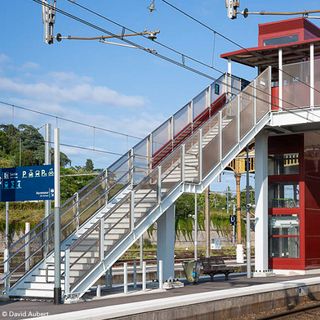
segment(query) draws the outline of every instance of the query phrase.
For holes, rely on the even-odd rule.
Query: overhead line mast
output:
[[[45,43],[49,44],[53,44],[55,39],[59,42],[64,39],[67,40],[90,40],[88,41],[96,40],[105,44],[109,44],[121,46],[125,46],[119,43],[106,41],[108,39],[122,39],[125,37],[141,36],[145,36],[151,40],[156,40],[160,30],[151,31],[145,30],[141,32],[129,33],[125,34],[126,30],[125,28],[122,29],[122,33],[118,35],[104,35],[92,37],[87,37],[73,36],[69,35],[64,37],[60,32],[55,37],[54,32],[54,28],[56,12],[56,4],[57,0],[42,0],[42,19],[44,27],[44,39]],[[135,46],[125,45],[127,47],[136,48]]]

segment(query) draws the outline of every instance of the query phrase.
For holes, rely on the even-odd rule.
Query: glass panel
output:
[[[202,137],[203,145],[203,165],[202,170],[203,168],[202,174],[204,178],[219,162],[220,160],[219,150],[220,150],[219,142],[220,138],[219,133],[219,114],[214,117],[203,126],[203,139]]]
[[[270,256],[273,257],[296,258],[300,257],[299,238],[299,218],[295,215],[281,215],[279,216],[269,216],[269,229],[270,237]]]
[[[200,131],[198,131],[198,132],[188,139],[185,144],[185,148],[184,175],[185,181],[190,182],[199,182],[199,166],[200,168],[199,159],[199,147],[200,135]]]
[[[139,186],[135,189],[134,196],[134,209],[135,225],[139,224],[142,219],[153,209],[158,205],[158,170],[156,169],[145,179],[141,182]]]
[[[263,116],[269,112],[270,108],[269,104],[271,91],[270,89],[271,82],[269,69],[266,69],[264,72],[259,75],[255,82],[256,90],[255,89],[256,103],[256,117],[257,123],[261,118],[262,120]]]
[[[189,104],[188,104],[180,110],[173,116],[174,122],[174,137],[175,137],[189,124],[188,117]]]
[[[283,66],[283,109],[305,108],[310,106],[310,65],[309,61],[305,61],[307,62],[302,62]]]
[[[149,170],[148,151],[147,145],[148,143],[148,137],[147,137],[134,147],[133,151],[134,155],[133,166],[134,171],[133,174],[133,181],[134,185],[136,185],[146,176],[147,176]]]
[[[166,158],[162,164],[161,169],[161,193],[162,199],[166,197],[173,189],[181,183],[181,148],[177,148],[171,155]]]
[[[237,143],[237,113],[238,103],[237,99],[234,99],[227,105],[223,108],[222,113],[222,145],[223,157],[225,157]]]
[[[292,182],[294,183],[274,183],[269,185],[269,193],[268,191],[269,199],[269,208],[294,208],[299,207],[299,185],[300,184]]]
[[[203,91],[197,96],[193,99],[193,120],[198,116],[207,108],[206,95],[207,89]]]
[[[268,156],[268,167],[269,175],[282,175],[295,174],[299,174],[299,154],[297,153],[288,153],[284,154],[280,154],[272,155],[272,154]]]
[[[253,128],[254,124],[254,110],[253,87],[251,86],[245,89],[240,95],[240,135],[241,139]]]
[[[153,143],[152,149],[152,153],[153,155],[158,151],[166,144],[169,142],[170,138],[170,120],[168,120],[165,122],[158,128],[152,133],[152,145]]]
[[[210,104],[211,104],[221,95],[225,92],[224,88],[224,84],[223,84],[225,77],[225,75],[223,75],[219,77],[215,82],[211,84],[211,91]]]
[[[298,40],[298,36],[299,35],[295,34],[293,35],[292,35],[280,37],[273,38],[264,40],[264,46],[274,45],[285,44],[295,42],[299,41]]]

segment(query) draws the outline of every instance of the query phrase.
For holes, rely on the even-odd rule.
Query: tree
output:
[[[87,159],[85,165],[85,169],[86,171],[91,172],[94,170],[94,165],[92,160],[91,159]]]

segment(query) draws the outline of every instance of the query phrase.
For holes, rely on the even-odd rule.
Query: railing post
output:
[[[147,153],[148,169],[148,175],[151,172],[152,168],[152,134],[150,134],[147,139]]]
[[[5,205],[5,221],[6,219],[5,228],[5,240],[4,259],[4,274],[6,275],[5,284],[5,289],[7,295],[10,287],[10,277],[8,276],[10,272],[9,252],[9,202],[6,202]]]
[[[123,266],[123,271],[124,287],[124,294],[127,294],[128,292],[128,266],[126,262],[125,262]]]
[[[185,144],[182,144],[181,147],[181,181],[184,182],[185,180]]]
[[[257,100],[256,85],[256,81],[258,80],[254,80],[253,85],[254,83],[253,94],[253,104],[254,114],[253,112],[254,120],[254,126],[256,125],[257,121]]]
[[[27,222],[25,224],[25,236],[26,234],[25,241],[25,272],[29,271],[30,267],[30,233],[29,235],[30,229],[30,224],[31,223]]]
[[[315,104],[314,87],[315,82],[314,69],[314,43],[311,43],[310,46],[310,106],[313,110]]]
[[[163,261],[161,260],[159,260],[159,270],[158,268],[159,276],[158,274],[159,280],[158,278],[159,282],[159,289],[163,289]]]
[[[159,164],[158,169],[158,204],[160,204],[162,195],[161,186],[161,175],[162,175],[161,171],[161,167]]]
[[[169,124],[170,122],[169,131],[169,142],[171,139],[171,143],[172,149],[173,151],[173,145],[174,147],[173,143],[174,137],[174,120],[173,116],[171,116],[170,120]]]
[[[282,111],[283,109],[283,61],[282,48],[279,48],[278,53],[278,67],[279,73],[278,77],[279,81],[279,111]]]
[[[203,141],[202,132],[202,128],[200,128],[199,131],[199,164],[198,168],[199,172],[199,180],[201,183],[202,179],[202,175],[203,163],[203,146],[202,148]]]
[[[104,257],[104,230],[105,232],[104,228],[105,224],[104,223],[104,218],[101,218],[100,221],[99,244],[99,251],[100,261],[103,261]]]
[[[222,161],[222,156],[223,158],[222,151],[222,123],[223,125],[222,118],[222,112],[220,109],[219,114],[219,153],[220,161]]]
[[[207,106],[209,109],[209,117],[211,117],[211,90],[212,92],[211,84],[207,89]]]
[[[65,295],[68,295],[70,292],[70,248],[67,248],[65,251],[65,257],[64,272],[65,276],[64,283]]]
[[[134,259],[133,266],[133,288],[136,289],[137,287],[137,265],[135,260]]]
[[[193,111],[194,107],[193,100],[190,102],[189,113],[189,122],[191,125],[191,129],[193,133]]]
[[[269,112],[271,112],[272,108],[272,68],[273,67],[269,66],[268,71],[268,81],[269,81],[268,85],[269,93],[268,91],[269,103]]]
[[[105,199],[107,205],[108,202],[108,187],[109,189],[108,180],[108,169],[106,169],[105,172],[105,178],[104,176],[105,182]]]
[[[79,218],[80,220],[79,213],[80,215],[79,208],[79,195],[77,191],[74,195],[75,195],[76,207],[76,230],[78,231],[80,222]]]
[[[241,118],[241,103],[242,93],[240,93],[237,97],[237,140],[239,144],[241,137],[241,120],[240,122]]]
[[[135,200],[134,190],[131,191],[130,204],[130,225],[131,233],[134,229],[134,226],[135,216],[134,212]]]
[[[146,261],[143,261],[142,272],[142,290],[145,291],[146,289]]]
[[[129,181],[131,188],[133,188],[134,182],[134,158],[133,160],[134,154],[133,149],[130,149],[129,154]]]

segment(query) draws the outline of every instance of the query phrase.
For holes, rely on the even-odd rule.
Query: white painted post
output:
[[[181,181],[184,182],[185,180],[185,144],[182,144],[181,147]]]
[[[244,93],[240,93],[237,97],[237,135],[238,143],[240,142],[241,136],[241,123],[240,119],[241,109],[241,102],[242,94]]]
[[[220,109],[219,114],[219,153],[220,161],[222,161],[223,154],[221,153],[223,152],[222,145],[222,122],[223,124],[222,117],[222,112]]]
[[[64,271],[65,277],[64,279],[65,295],[68,295],[70,292],[70,248],[67,248],[65,251],[65,266]]]
[[[5,263],[4,264],[4,272],[6,275],[9,274],[10,270],[9,256],[9,202],[5,202],[5,240],[4,259]],[[6,278],[5,284],[6,294],[7,294],[10,287],[10,278]]]
[[[203,141],[202,132],[202,128],[200,128],[199,131],[199,164],[198,168],[199,172],[199,180],[201,183],[202,179],[203,162],[203,147],[202,149]]]
[[[143,261],[142,274],[142,290],[145,291],[146,289],[146,261]]]
[[[150,134],[147,139],[147,152],[148,168],[148,175],[152,170],[152,134]]]
[[[123,270],[124,286],[124,293],[127,294],[128,292],[128,267],[126,261],[123,266]]]
[[[255,149],[255,199],[256,203],[255,212],[255,270],[254,277],[265,276],[268,271],[268,134],[265,132],[261,132],[256,136]]]
[[[80,220],[79,213],[80,215],[79,208],[79,196],[78,192],[75,193],[76,209],[76,230],[80,229],[79,228]]]
[[[27,222],[25,224],[25,236],[26,234],[25,241],[25,272],[29,271],[30,267],[30,233],[29,235],[30,229],[30,224],[31,223]]]
[[[198,252],[197,254],[198,246],[198,214],[197,197],[197,193],[195,193],[194,196],[195,197],[194,200],[194,235],[195,239],[194,240],[194,260],[197,260],[198,258]]]
[[[100,220],[100,224],[99,245],[99,249],[100,261],[103,261],[104,257],[104,241],[105,229],[104,218],[101,218]]]
[[[282,111],[283,109],[283,69],[283,53],[281,48],[279,48],[278,55],[278,62],[279,76],[278,74],[279,82],[279,111]]]
[[[60,207],[60,145],[59,128],[55,128],[54,131],[54,206],[55,204],[54,213],[54,266],[55,270],[54,277],[54,304],[61,304],[61,241],[61,230]]]
[[[228,81],[227,79],[228,93],[229,93],[228,96],[230,99],[232,92],[232,87],[231,89],[232,81],[232,63],[231,59],[228,59]]]
[[[134,229],[135,216],[134,211],[135,211],[134,208],[135,199],[134,190],[131,191],[130,204],[130,225],[131,233]]]
[[[314,43],[311,43],[310,46],[310,106],[313,110],[315,104],[314,87],[315,83],[314,68],[315,68],[314,61]]]
[[[161,173],[162,175],[161,168],[162,170],[161,165],[159,165],[158,168],[158,189],[157,187],[158,191],[158,204],[160,204],[162,195],[161,184]]]
[[[254,126],[256,125],[257,121],[257,100],[256,85],[256,80],[254,80],[253,96],[253,104],[254,114],[253,112],[254,120]]]
[[[97,285],[96,293],[96,297],[100,298],[101,296],[101,285]]]
[[[136,289],[137,287],[137,265],[135,260],[134,259],[133,266],[133,288]]]
[[[159,269],[158,273],[159,271],[158,279],[159,277],[159,289],[163,289],[163,261],[161,260],[159,260],[159,264],[158,269],[159,267],[158,271]]]
[[[44,164],[47,165],[51,164],[51,137],[51,124],[45,124],[45,159]],[[44,233],[44,243],[45,241],[44,250],[44,256],[46,256],[48,252],[48,245],[49,235],[48,224],[48,220],[46,220],[46,230]],[[45,200],[45,217],[48,217],[51,211],[51,201],[49,200]]]

